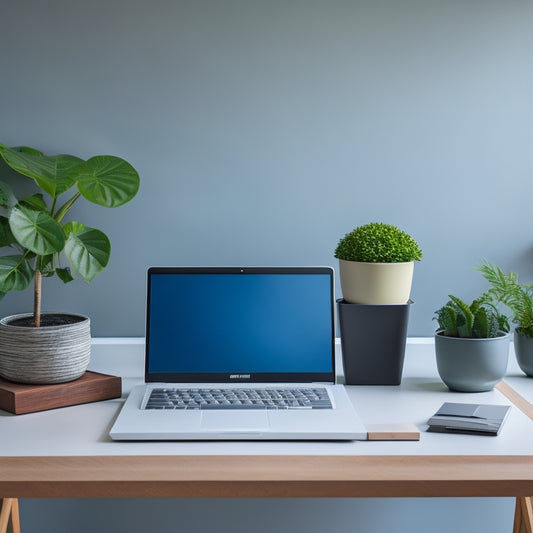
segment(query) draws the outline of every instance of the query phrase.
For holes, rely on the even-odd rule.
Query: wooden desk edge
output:
[[[190,497],[231,498],[250,497],[264,498],[277,497],[483,497],[526,496],[533,493],[533,457],[529,456],[219,456],[92,456],[88,457],[26,457],[0,458],[0,497]]]

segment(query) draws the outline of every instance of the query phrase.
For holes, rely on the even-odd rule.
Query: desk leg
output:
[[[20,525],[19,512],[18,499],[14,498],[4,498],[2,501],[2,507],[0,513],[0,533],[6,533],[9,523],[9,518],[11,518],[12,533],[20,533]]]
[[[533,512],[532,497],[517,497],[516,500],[513,533],[533,533]]]

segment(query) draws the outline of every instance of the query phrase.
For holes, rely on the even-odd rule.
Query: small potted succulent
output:
[[[510,336],[508,318],[504,315],[500,314],[491,296],[486,292],[469,305],[457,297],[449,295],[449,301],[437,311],[435,318],[439,327],[435,334],[435,345],[437,366],[440,377],[450,390],[465,392],[479,392],[491,390],[504,376],[507,368]]]
[[[339,261],[341,287],[344,300],[349,303],[355,303],[376,305],[391,304],[406,304],[409,300],[414,268],[414,261],[419,261],[422,257],[422,252],[415,240],[409,235],[396,227],[385,223],[370,223],[356,228],[341,239],[338,244],[334,255]]]
[[[528,377],[533,377],[533,285],[520,284],[516,273],[512,272],[505,274],[501,268],[488,262],[486,262],[477,268],[490,284],[489,294],[498,302],[503,303],[511,312],[511,320],[516,326],[514,332],[514,350],[520,368]]]
[[[82,198],[99,205],[112,208],[122,205],[135,197],[139,187],[139,176],[135,169],[123,159],[112,156],[95,156],[86,161],[71,155],[46,156],[38,150],[27,147],[10,148],[0,143],[0,158],[23,179],[32,178],[41,191],[17,199],[6,183],[0,183],[0,246],[4,252],[0,257],[0,299],[13,290],[25,290],[34,281],[34,313],[6,317],[0,320],[0,376],[11,381],[42,384],[67,382],[76,379],[84,373],[89,362],[91,341],[89,317],[69,313],[41,313],[41,291],[42,279],[56,275],[66,284],[78,276],[89,282],[107,266],[111,249],[109,240],[103,232],[76,221],[65,221],[66,216],[78,200]]]

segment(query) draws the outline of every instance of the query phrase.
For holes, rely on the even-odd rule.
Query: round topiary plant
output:
[[[409,235],[392,225],[381,223],[370,223],[359,227],[344,236],[339,242],[335,251],[335,257],[340,260],[374,263],[394,263],[418,261],[422,258],[422,252],[415,240]]]

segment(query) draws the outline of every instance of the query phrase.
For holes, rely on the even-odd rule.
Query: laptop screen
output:
[[[334,363],[333,270],[329,267],[223,267],[219,268],[203,267],[153,267],[148,270],[148,292],[146,350],[146,382],[334,382]]]

